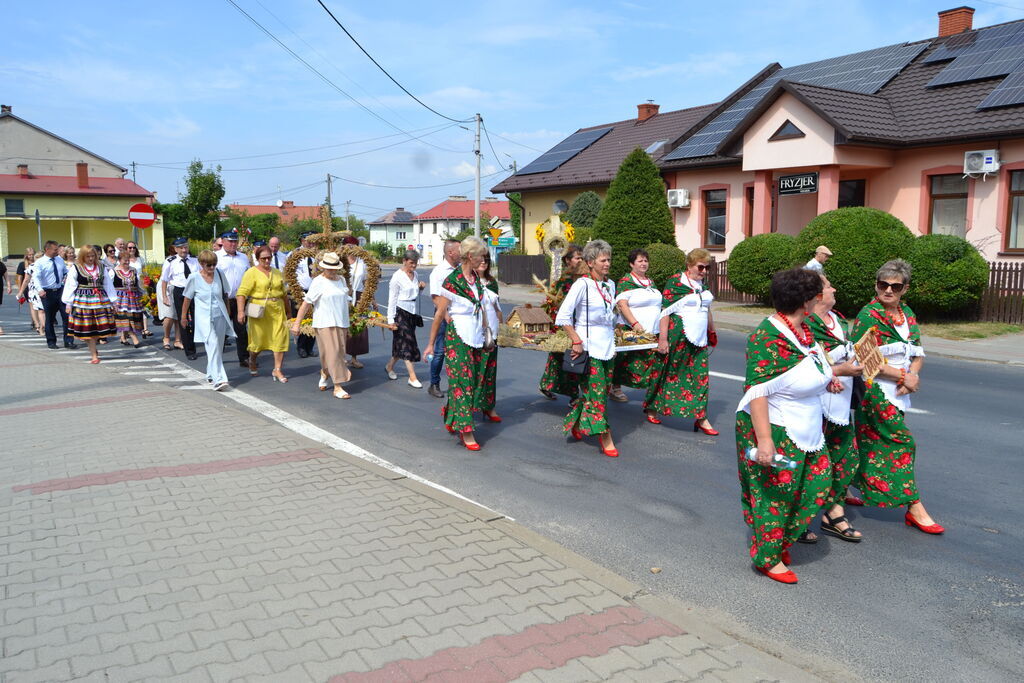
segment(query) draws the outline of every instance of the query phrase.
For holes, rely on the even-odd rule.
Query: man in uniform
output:
[[[236,295],[243,276],[250,266],[249,258],[237,250],[239,239],[238,232],[231,231],[221,234],[223,248],[216,253],[218,258],[216,266],[223,274],[228,287],[228,310],[237,339],[236,346],[238,360],[241,367],[248,367],[248,342],[246,325],[238,322],[238,315]]]
[[[160,279],[161,285],[161,294],[165,305],[169,306],[173,304],[181,331],[181,337],[186,355],[189,360],[195,360],[197,356],[194,340],[194,327],[181,317],[183,302],[183,292],[187,279],[191,274],[200,270],[198,260],[189,254],[188,240],[184,237],[178,237],[173,243],[175,254],[167,258],[163,265]],[[171,289],[170,296],[167,289]]]
[[[296,279],[303,291],[308,291],[312,281],[312,273],[314,258],[307,257],[296,264]],[[297,352],[300,359],[318,355],[315,347],[316,337],[299,334],[296,343]],[[308,239],[315,233],[310,231],[301,234],[301,247],[306,248],[313,248],[316,246]],[[292,311],[297,311],[302,301],[292,303]]]
[[[281,251],[281,242],[278,237],[274,236],[269,239],[267,245],[271,250],[271,267],[283,272],[289,253],[285,251]]]

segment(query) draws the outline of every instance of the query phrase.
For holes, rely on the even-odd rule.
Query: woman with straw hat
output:
[[[346,281],[341,272],[342,264],[337,252],[326,252],[317,265],[321,272],[312,281],[291,327],[292,334],[300,334],[301,321],[312,307],[312,326],[315,332],[321,366],[318,388],[326,392],[329,383],[333,384],[334,398],[347,399],[351,396],[340,386],[351,378],[350,372],[345,362],[347,336],[349,325],[349,306],[351,299]]]

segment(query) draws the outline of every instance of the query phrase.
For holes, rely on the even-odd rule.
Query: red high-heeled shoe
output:
[[[502,422],[502,418],[496,414],[489,414],[485,412],[483,415],[485,419],[491,422],[498,423]]]
[[[905,515],[905,524],[908,526],[915,527],[924,533],[936,535],[944,533],[945,529],[940,524],[924,525],[917,521],[908,511]]]
[[[788,550],[782,550],[780,554],[781,559],[783,563],[787,565],[791,564],[791,558],[790,554]]]
[[[701,420],[696,420],[694,424],[693,431],[695,432],[700,431],[707,435],[712,436],[716,436],[720,434],[720,432],[712,427],[708,428],[701,426]]]
[[[864,500],[858,497],[851,495],[847,495],[845,498],[845,504],[853,506],[865,506]]]
[[[603,454],[609,457],[619,457],[619,451],[614,448],[607,448],[603,446],[600,446],[600,449]]]
[[[654,424],[661,424],[661,420],[654,416],[654,415],[648,413],[644,415],[646,415],[646,419],[649,423]]]
[[[576,427],[571,428],[571,434],[574,440],[581,441],[584,437],[583,433]]]
[[[462,444],[467,450],[472,451],[480,451],[481,447],[479,443],[467,443],[464,436],[464,433],[459,433],[460,440]]]
[[[756,570],[775,581],[786,584],[794,584],[798,583],[798,578],[796,574],[790,570],[783,572],[770,572],[767,568],[755,567]]]

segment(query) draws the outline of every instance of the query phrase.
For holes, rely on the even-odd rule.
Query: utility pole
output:
[[[474,234],[478,239],[480,236],[480,204],[481,182],[481,151],[480,147],[481,139],[481,124],[482,120],[481,116],[478,112],[475,116],[476,123],[474,148],[475,158],[475,187],[474,210]]]
[[[135,161],[131,162],[132,174],[132,178],[133,182],[136,182],[136,168],[137,164]]]
[[[350,212],[349,208],[352,200],[346,200],[346,230],[350,230]]]
[[[330,173],[327,173],[326,177],[327,187],[327,200],[329,215],[332,215],[333,211],[332,200],[332,179]]]

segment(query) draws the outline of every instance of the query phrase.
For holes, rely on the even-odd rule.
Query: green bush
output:
[[[614,251],[610,276],[616,281],[629,271],[628,253],[635,248],[642,248],[654,243],[675,244],[674,227],[670,210],[667,203],[666,192],[659,170],[643,149],[636,148],[623,161],[609,187],[604,204],[593,226],[593,238],[607,241]]]
[[[367,250],[375,253],[380,261],[384,261],[391,258],[394,253],[391,246],[385,242],[376,242],[366,245]]]
[[[825,245],[834,253],[823,268],[836,291],[837,308],[848,316],[854,315],[873,297],[876,270],[885,262],[894,258],[906,258],[914,241],[913,235],[899,219],[883,211],[865,207],[849,207],[826,212],[813,219],[798,235],[789,265],[804,265],[812,256],[817,246]]]
[[[603,202],[598,194],[592,191],[585,191],[577,196],[569,209],[564,215],[564,219],[569,222],[577,229],[584,228],[589,228],[593,226],[603,206]]]
[[[964,313],[978,302],[988,282],[989,271],[988,264],[976,248],[961,237],[935,234],[916,237],[906,258],[914,268],[906,301],[919,317],[951,316]]]
[[[757,296],[764,304],[770,301],[770,284],[772,276],[777,272],[791,267],[793,250],[796,241],[793,236],[780,233],[756,235],[742,240],[732,249],[728,261],[728,277],[733,286],[739,291]]]
[[[645,248],[649,254],[650,267],[647,274],[653,281],[656,287],[660,290],[664,288],[665,284],[669,278],[680,271],[685,269],[686,261],[686,253],[674,246],[661,243],[652,243]]]

